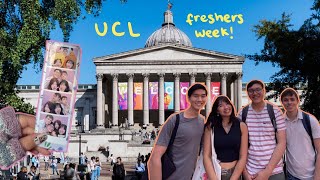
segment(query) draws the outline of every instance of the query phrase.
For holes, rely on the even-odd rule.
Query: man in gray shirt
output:
[[[167,179],[169,180],[190,180],[194,171],[198,154],[199,152],[199,147],[204,128],[204,117],[200,113],[201,109],[203,108],[207,101],[207,91],[205,86],[200,84],[193,84],[189,89],[187,95],[189,102],[189,107],[185,110],[183,112],[179,112],[180,121],[175,139],[170,150],[171,152],[173,161],[176,167],[176,171]],[[173,130],[175,125],[176,119],[176,114],[172,114],[168,119],[161,129],[157,139],[150,158],[148,162],[149,178],[151,180],[162,180],[162,168],[161,159],[162,155],[166,152],[170,139]]]
[[[282,105],[283,105],[286,111],[285,114],[287,130],[286,128],[287,149],[286,154],[287,176],[287,180],[316,180],[320,179],[320,125],[316,118],[310,114],[303,112],[299,107],[300,100],[299,99],[298,94],[295,90],[291,88],[287,88],[282,92],[280,97]],[[308,129],[307,121],[309,121],[309,127]],[[311,131],[309,136],[308,131],[311,130]]]

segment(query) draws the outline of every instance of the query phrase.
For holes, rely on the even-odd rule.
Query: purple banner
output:
[[[126,110],[128,108],[127,103],[127,83],[125,82],[120,82],[122,83],[118,83],[118,100],[119,110]]]
[[[149,82],[149,109],[158,109],[158,82]]]

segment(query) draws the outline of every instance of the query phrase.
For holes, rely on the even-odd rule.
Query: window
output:
[[[75,118],[78,123],[81,122],[82,122],[83,116],[83,107],[77,107],[79,108],[75,109],[76,114],[76,118]]]

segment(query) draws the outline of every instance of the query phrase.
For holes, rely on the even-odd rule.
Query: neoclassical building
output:
[[[212,92],[212,82],[220,82],[219,93],[228,96],[235,103],[236,107],[241,107],[242,101],[242,66],[244,62],[244,57],[230,54],[224,53],[193,47],[191,42],[187,35],[175,26],[172,13],[169,8],[164,14],[164,21],[161,28],[155,31],[147,40],[144,48],[134,50],[95,58],[92,60],[96,66],[97,90],[97,127],[101,129],[107,127],[116,127],[126,119],[130,125],[162,125],[167,117],[174,112],[180,111],[181,82],[188,82],[190,85],[196,82],[202,82],[207,86],[208,92]],[[165,82],[174,82],[174,96],[173,100],[174,108],[170,110],[165,108]],[[143,83],[143,108],[138,110],[134,109],[134,85],[139,82]],[[149,99],[150,87],[149,82],[157,82],[158,90],[157,97],[158,108],[154,110],[149,109],[151,101]],[[127,88],[126,101],[126,110],[119,110],[119,83],[125,83]],[[204,114],[207,114],[210,110],[211,103],[207,103]],[[209,100],[213,93],[209,93]]]

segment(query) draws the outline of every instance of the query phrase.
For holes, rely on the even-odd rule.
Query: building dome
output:
[[[145,47],[150,47],[165,44],[175,44],[192,47],[192,44],[188,36],[182,31],[176,27],[175,26],[173,22],[173,17],[172,12],[168,9],[164,14],[164,23],[163,23],[161,28],[157,30],[148,38],[146,42]]]

